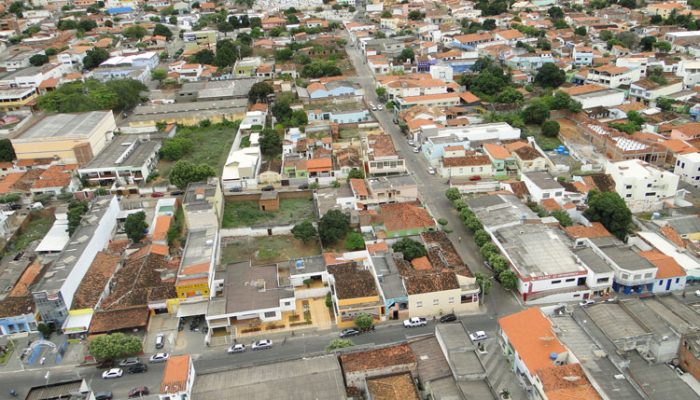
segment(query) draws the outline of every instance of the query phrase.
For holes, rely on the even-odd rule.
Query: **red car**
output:
[[[163,197],[164,195],[164,193],[160,192],[153,192],[151,195],[152,198],[156,198]]]
[[[481,180],[481,177],[479,176],[473,176],[469,178],[471,182],[472,181],[477,181]]]
[[[149,395],[149,390],[148,388],[144,386],[145,387],[138,387],[133,389],[129,391],[128,396],[129,398],[133,398],[146,396]]]

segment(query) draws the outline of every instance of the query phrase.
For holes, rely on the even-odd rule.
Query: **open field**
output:
[[[286,199],[280,201],[280,209],[277,211],[260,211],[258,205],[255,201],[231,202],[225,203],[224,215],[222,225],[223,228],[234,228],[246,226],[267,225],[287,225],[308,219],[312,220],[315,219],[314,206],[312,199]]]
[[[251,260],[254,265],[274,263],[320,254],[321,250],[317,241],[305,244],[291,236],[266,236],[262,237],[242,237],[226,238],[222,244],[221,255],[221,262],[225,264],[233,262]]]

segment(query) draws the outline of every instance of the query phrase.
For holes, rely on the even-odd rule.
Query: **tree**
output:
[[[9,162],[13,161],[16,157],[16,155],[10,139],[0,139],[0,161],[5,162]]]
[[[578,26],[574,31],[575,34],[579,36],[585,36],[587,35],[587,31],[585,26]]]
[[[251,103],[264,102],[266,101],[269,95],[274,93],[274,88],[267,82],[258,82],[253,84],[249,92],[248,96]]]
[[[95,21],[87,19],[85,19],[78,22],[78,29],[80,29],[85,32],[89,32],[97,27],[97,23]]]
[[[496,29],[496,21],[493,19],[488,18],[490,19],[485,19],[482,24],[482,27],[484,30],[491,31],[495,29]]]
[[[364,174],[362,170],[357,168],[352,168],[348,175],[348,179],[364,179]]]
[[[379,87],[375,89],[375,91],[376,95],[381,99],[385,98],[385,97],[387,93],[386,88],[382,87]]]
[[[656,43],[655,42],[654,46],[659,52],[663,53],[667,53],[671,51],[672,47],[671,43],[670,43],[666,41],[661,41]]]
[[[462,196],[458,188],[451,188],[446,190],[445,195],[447,199],[453,202],[458,199],[461,199]]]
[[[144,37],[145,37],[148,32],[147,31],[143,26],[137,24],[128,27],[123,31],[123,35],[128,38],[131,39],[135,39],[140,40]]]
[[[233,41],[229,39],[217,41],[216,48],[216,54],[214,58],[213,64],[219,68],[223,68],[234,65],[235,62],[238,57],[238,48]]]
[[[477,245],[477,246],[481,247],[485,244],[489,242],[491,239],[487,232],[482,229],[478,230],[474,233],[474,240]]]
[[[208,49],[203,49],[191,56],[191,61],[201,64],[205,64],[210,65],[214,63],[214,59],[215,55],[213,51]]]
[[[673,107],[673,100],[669,99],[670,98],[660,97],[662,98],[658,98],[656,103],[657,107],[663,111],[670,111]]]
[[[278,62],[287,61],[291,60],[294,55],[294,51],[292,49],[288,48],[281,48],[283,49],[276,50],[274,56],[276,61]]]
[[[132,240],[132,242],[137,243],[145,236],[148,225],[145,221],[145,214],[142,210],[141,212],[133,213],[128,215],[124,224],[124,228],[128,238]]]
[[[98,336],[91,341],[89,347],[90,354],[99,360],[111,360],[125,357],[140,353],[142,350],[142,342],[138,337],[121,333],[114,333],[112,334]]]
[[[86,55],[83,59],[83,67],[88,70],[93,69],[99,66],[103,62],[109,58],[109,53],[105,49],[96,47],[87,51]]]
[[[194,164],[185,160],[178,160],[175,164],[170,173],[169,179],[171,183],[181,189],[185,189],[189,183],[203,181],[210,177],[217,175],[213,168],[206,164]]]
[[[291,118],[293,112],[290,106],[290,101],[286,98],[280,98],[275,101],[271,109],[273,116],[279,121],[285,121]]]
[[[408,15],[409,20],[413,20],[415,21],[422,20],[425,16],[426,15],[417,10],[412,10],[414,11],[410,11]]]
[[[593,190],[588,193],[588,209],[584,212],[584,216],[591,222],[600,222],[611,233],[620,239],[623,240],[630,229],[632,222],[632,214],[622,198],[615,192],[600,192]]]
[[[483,258],[485,259],[489,259],[491,255],[498,254],[498,249],[495,244],[489,242],[484,244],[484,245],[480,247],[480,252]]]
[[[403,258],[407,261],[410,261],[416,258],[422,257],[427,255],[427,251],[423,244],[414,240],[408,238],[404,238],[392,244],[392,248],[394,252],[403,254]]]
[[[400,61],[412,61],[415,57],[414,51],[410,48],[404,48],[401,52],[398,58],[399,58]]]
[[[513,290],[517,288],[517,277],[513,271],[509,270],[503,270],[498,276],[500,282],[504,289],[509,290]]]
[[[653,47],[653,46],[657,41],[656,37],[652,36],[646,36],[640,40],[640,44],[642,52],[643,51],[652,51]]]
[[[476,273],[475,276],[476,284],[480,287],[481,295],[484,296],[488,295],[490,291],[492,284],[491,280],[487,277],[480,273]]]
[[[141,101],[141,91],[147,91],[147,87],[138,81],[130,79],[113,80],[103,83],[93,79],[89,79],[84,82],[72,82],[61,85],[59,88],[40,97],[38,101],[39,108],[47,112],[57,112],[66,113],[113,109],[117,111],[122,111],[132,108]]]
[[[374,318],[366,313],[360,313],[355,316],[354,321],[356,327],[363,331],[366,331],[372,329],[374,322]]]
[[[490,257],[489,257],[488,261],[492,268],[497,274],[508,268],[508,262],[504,257],[499,254],[494,254]]]
[[[156,24],[153,30],[153,35],[157,35],[164,36],[168,41],[172,38],[173,34],[171,30],[169,28],[162,24]]]
[[[354,346],[354,344],[351,340],[347,339],[332,339],[326,349],[327,352],[331,352],[335,350]]]
[[[349,217],[344,213],[338,210],[328,210],[320,220],[318,230],[320,239],[324,245],[330,245],[334,244],[344,237],[349,228]]]
[[[615,37],[615,40],[619,42],[623,46],[629,49],[634,49],[639,41],[639,37],[634,32],[628,31],[618,33]]]
[[[345,248],[350,251],[365,250],[365,242],[362,234],[358,232],[352,231],[347,234],[345,240]]]
[[[549,117],[549,109],[547,105],[543,100],[539,99],[535,99],[523,110],[522,115],[523,120],[527,123],[540,125]]]
[[[74,232],[80,224],[82,217],[87,211],[90,207],[86,201],[73,201],[69,203],[67,215],[69,236],[72,236]]]
[[[41,333],[43,338],[46,339],[48,339],[51,332],[51,330],[49,326],[47,324],[43,323],[39,323],[37,326],[37,330]]]
[[[305,244],[306,244],[318,236],[318,232],[311,222],[307,220],[297,224],[292,228],[291,232],[296,239],[301,240]]]
[[[496,96],[495,101],[496,103],[507,104],[515,104],[521,102],[524,98],[521,92],[516,89],[512,87],[508,86]]]
[[[563,19],[564,17],[564,13],[562,9],[560,7],[554,6],[555,7],[550,7],[547,12],[551,19],[554,20],[559,19]]]
[[[637,7],[636,0],[619,0],[618,3],[621,6],[630,9],[634,9]]]
[[[567,212],[562,210],[556,210],[551,213],[551,216],[557,219],[562,227],[567,227],[573,225],[573,221]]]
[[[278,133],[273,129],[269,128],[265,128],[262,132],[260,137],[259,142],[260,147],[263,154],[269,157],[273,157],[281,153],[282,145],[282,139]]]
[[[151,71],[151,79],[161,82],[167,78],[167,70],[158,68]]]
[[[40,66],[45,64],[49,62],[49,58],[47,55],[41,54],[35,54],[29,58],[29,63],[33,66]]]
[[[558,87],[566,81],[565,72],[557,67],[554,63],[545,63],[538,71],[535,77],[535,83],[542,87],[547,88],[554,88]]]
[[[468,216],[464,222],[465,226],[472,232],[475,232],[481,229],[483,229],[483,226],[478,218],[473,214],[472,214]]]
[[[172,25],[177,25],[178,21],[177,16],[176,16],[173,15],[168,18],[168,22]]]
[[[607,30],[601,30],[599,34],[600,39],[607,42],[609,40],[613,38],[613,35],[611,31]]]
[[[11,13],[15,14],[16,17],[20,18],[22,17],[22,13],[24,10],[24,2],[22,1],[15,1],[10,4],[8,11]]]
[[[179,135],[172,138],[166,138],[163,142],[159,153],[161,158],[171,161],[175,161],[179,160],[189,153],[190,153],[194,146],[193,142],[187,138]]]
[[[547,120],[542,124],[542,128],[541,131],[544,136],[552,138],[557,137],[559,133],[560,129],[560,125],[557,121],[551,120]]]

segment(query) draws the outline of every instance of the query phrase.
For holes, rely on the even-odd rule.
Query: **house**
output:
[[[455,178],[465,178],[473,180],[478,180],[483,178],[493,176],[493,170],[490,158],[484,154],[472,151],[467,152],[462,148],[456,155],[448,157],[447,154],[443,157],[441,165],[441,176],[448,179]],[[444,149],[448,152],[452,148],[448,147]]]
[[[28,109],[31,104],[34,104],[38,96],[36,89],[31,87],[29,88],[16,88],[0,89],[0,111],[6,112],[19,110]]]
[[[679,176],[640,160],[635,159],[613,163],[609,162],[606,166],[606,173],[610,175],[615,183],[615,190],[623,199],[633,213],[656,211],[664,208],[664,202],[675,199],[678,186]]]
[[[94,111],[85,113],[71,114],[57,114],[44,116],[35,124],[11,140],[14,149],[18,160],[49,158],[60,160],[68,164],[86,164],[105,148],[116,129],[116,122],[111,111]]]
[[[0,281],[5,287],[0,295],[0,336],[13,335],[19,333],[36,332],[38,324],[38,314],[29,288],[37,279],[42,271],[41,263],[31,261],[25,256],[17,260],[12,260],[8,262],[0,275]]]
[[[322,109],[313,109],[307,111],[307,117],[309,121],[329,121],[340,124],[354,124],[364,122],[370,120],[370,114],[368,110],[364,108],[355,105],[352,109],[345,109],[345,107],[337,107],[338,105],[334,106],[327,106]]]
[[[62,325],[68,316],[68,312],[71,308],[75,293],[98,252],[107,246],[115,231],[119,206],[116,196],[99,198],[93,202],[90,209],[82,219],[81,225],[77,228],[72,237],[73,238],[36,284],[30,289],[38,312],[45,323],[52,323],[57,327]]]
[[[195,372],[193,362],[190,355],[186,354],[184,355],[175,355],[170,357],[166,362],[160,386],[159,400],[178,400],[192,397],[192,393],[195,377]]]
[[[633,69],[626,67],[620,67],[610,64],[588,69],[588,74],[586,78],[587,83],[599,84],[607,87],[613,89],[623,85],[629,85],[633,82],[639,81],[641,77],[641,71],[638,69]]]
[[[510,151],[520,172],[525,173],[531,172],[544,171],[547,167],[547,160],[542,153],[530,145],[519,141],[517,142],[508,144],[504,147]]]
[[[116,184],[116,187],[138,186],[147,180],[151,173],[155,169],[159,159],[158,154],[161,145],[160,141],[141,140],[127,135],[115,136],[100,153],[86,164],[78,169],[78,176],[94,184],[111,186]]]
[[[572,57],[574,65],[578,66],[582,65],[586,66],[587,65],[593,65],[594,52],[593,48],[586,46],[575,46],[572,51]]]
[[[664,75],[663,81],[646,78],[635,82],[630,85],[629,99],[633,101],[637,101],[650,106],[655,106],[657,98],[668,96],[674,94],[683,90],[683,79],[673,76],[665,77]]]
[[[533,202],[539,203],[546,199],[554,199],[559,202],[563,202],[564,187],[560,185],[558,181],[546,172],[530,172],[522,174],[522,180],[525,184],[530,194],[530,197]]]
[[[409,96],[396,99],[394,100],[400,110],[408,109],[415,106],[438,107],[443,107],[456,106],[460,104],[462,99],[461,98],[460,93],[456,93],[441,93],[413,96]]]
[[[183,33],[183,41],[187,50],[196,49],[203,47],[206,48],[211,48],[215,46],[217,39],[217,30],[190,31],[186,31],[186,29]]]
[[[139,53],[131,55],[110,57],[100,64],[99,68],[109,68],[126,67],[150,70],[154,69],[160,61],[159,54],[153,51]]]
[[[399,156],[395,149],[393,141],[389,135],[383,134],[371,134],[363,142],[364,161],[366,170],[369,176],[380,176],[396,174],[405,174],[407,170],[404,159]]]
[[[465,148],[469,148],[469,141],[462,139],[455,135],[446,135],[444,136],[435,136],[426,138],[422,143],[421,148],[423,154],[432,166],[438,167],[445,154],[445,149],[454,147]],[[417,130],[416,136],[420,136],[420,131],[423,126],[435,126],[433,122],[428,120],[414,120],[409,121],[409,130],[413,121],[423,121]],[[419,139],[414,136],[414,140]]]
[[[261,57],[246,57],[237,60],[234,65],[233,70],[236,78],[247,77],[255,77],[256,70],[263,64]]]
[[[675,175],[679,176],[681,180],[696,187],[700,186],[700,153],[694,152],[692,153],[680,154],[676,157],[676,161],[673,172]]]
[[[354,327],[354,317],[360,313],[365,313],[373,317],[375,321],[383,319],[384,315],[382,311],[384,304],[373,273],[362,265],[355,262],[327,265],[328,272],[331,276],[331,293],[333,301],[333,310],[338,328]]]
[[[528,391],[533,391],[538,398],[547,399],[556,399],[575,398],[597,400],[603,399],[588,379],[587,375],[575,358],[558,339],[551,323],[538,307],[533,307],[499,319],[499,342],[507,357],[511,362],[516,375],[522,376]]]
[[[76,166],[58,165],[52,165],[45,169],[41,174],[32,184],[30,192],[34,195],[47,193],[46,194],[58,195],[62,193],[71,193],[76,191],[79,187],[77,180],[73,179],[73,174]]]
[[[420,135],[424,139],[433,137],[448,136],[455,136],[463,141],[468,141],[470,146],[474,148],[486,142],[491,142],[515,140],[520,138],[521,130],[513,127],[507,123],[502,122],[497,123],[475,124],[462,127],[446,127],[442,128],[430,127],[422,127]]]
[[[671,126],[670,137],[673,140],[681,140],[688,141],[700,138],[700,122],[690,122],[688,123],[680,124]]]
[[[208,228],[212,226],[218,226],[223,216],[224,202],[223,193],[219,179],[213,177],[205,182],[196,182],[190,183],[185,191],[182,202],[183,208],[185,212],[185,222],[188,229],[193,230],[199,230]]]
[[[236,149],[235,150],[233,145],[231,150],[224,165],[221,177],[221,184],[224,190],[228,190],[234,188],[253,188],[257,187],[257,177],[260,170],[262,157],[259,146],[254,146]]]
[[[363,92],[361,88],[358,84],[349,81],[341,80],[334,80],[326,83],[314,82],[307,86],[306,91],[311,100],[316,100],[329,99],[338,97],[355,96],[361,96]]]
[[[657,269],[652,293],[668,293],[674,291],[684,291],[686,284],[686,280],[687,274],[683,269],[673,258],[655,250],[639,252],[639,254],[654,265]]]
[[[361,218],[361,225],[365,227],[372,226],[363,230],[370,230],[380,237],[385,238],[393,238],[398,237],[413,236],[429,230],[433,230],[437,227],[435,221],[427,210],[415,203],[392,203],[379,205],[376,215],[368,215],[368,219]]]
[[[574,86],[560,89],[560,91],[570,95],[575,100],[581,103],[583,109],[588,109],[596,107],[612,107],[620,105],[625,101],[625,92],[617,89],[613,89],[597,84],[585,84],[580,86]]]
[[[491,143],[484,143],[483,148],[484,154],[490,158],[492,164],[493,174],[497,176],[510,174],[517,171],[517,167],[516,160],[507,149],[503,146]],[[520,161],[525,164],[523,160]]]
[[[624,294],[650,292],[654,291],[654,284],[662,285],[655,281],[656,275],[658,268],[646,257],[644,257],[637,247],[633,245],[626,245],[613,237],[605,237],[590,240],[592,250],[608,264],[614,270],[614,279],[612,287],[613,291],[618,292],[623,292]],[[666,264],[665,269],[664,276],[674,275],[678,271],[674,271],[672,266]],[[655,254],[647,253],[647,256],[655,260],[662,260],[659,262],[668,262]]]
[[[343,367],[345,381],[347,386],[359,389],[366,386],[366,380],[376,377],[385,376],[390,374],[407,372],[412,376],[417,376],[417,371],[418,359],[409,345],[403,342],[402,344],[387,346],[375,349],[348,352],[338,356]]]

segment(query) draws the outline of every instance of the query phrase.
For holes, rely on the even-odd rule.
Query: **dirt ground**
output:
[[[583,145],[588,144],[588,141],[585,139],[581,130],[577,125],[576,122],[566,119],[555,119],[560,125],[560,135],[567,143],[574,144],[578,144]]]

